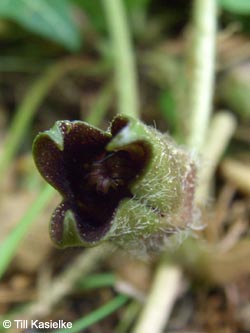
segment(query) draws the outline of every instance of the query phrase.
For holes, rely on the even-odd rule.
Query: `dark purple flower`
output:
[[[127,125],[128,120],[122,117],[115,117],[109,132],[104,132],[86,123],[79,121],[58,121],[51,130],[38,134],[34,142],[33,151],[36,166],[45,180],[61,193],[63,200],[53,213],[51,223],[51,236],[58,246],[84,244],[89,246],[103,238],[111,226],[111,221],[120,201],[126,198],[131,198],[132,194],[129,187],[133,181],[142,171],[146,164],[149,154],[149,150],[144,142],[135,142],[123,147],[112,150],[106,148],[116,134]],[[68,224],[73,229],[68,231],[65,240],[64,234]],[[72,223],[76,226],[78,230],[74,230]],[[68,219],[67,225],[63,222]]]
[[[113,121],[108,131],[102,131],[84,122],[78,121],[58,121],[51,130],[38,134],[34,142],[33,150],[35,162],[44,179],[61,193],[63,201],[55,210],[52,216],[50,227],[51,238],[59,247],[76,246],[93,246],[108,240],[141,254],[158,250],[174,239],[178,240],[191,229],[195,220],[194,197],[196,174],[195,164],[189,153],[182,148],[178,147],[169,136],[165,135],[135,119],[118,115]]]

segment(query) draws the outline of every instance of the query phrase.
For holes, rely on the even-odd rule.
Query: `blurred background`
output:
[[[112,25],[103,0],[0,0],[0,255],[0,319],[23,314],[23,318],[76,321],[92,313],[95,320],[89,324],[85,323],[76,332],[120,333],[131,332],[150,290],[158,258],[154,258],[149,262],[126,255],[118,249],[101,261],[97,254],[86,276],[84,267],[72,278],[79,262],[74,261],[89,250],[81,249],[56,250],[48,237],[48,223],[52,212],[60,200],[59,196],[46,187],[35,167],[31,156],[32,142],[37,133],[51,127],[57,119],[86,120],[105,129],[117,111],[117,95],[114,80],[114,56],[116,51],[111,43]],[[218,0],[215,77],[213,110],[229,110],[237,121],[237,127],[229,144],[224,152],[212,183],[212,191],[208,212],[204,214],[204,223],[208,225],[199,237],[210,245],[205,259],[197,254],[197,245],[189,244],[191,256],[187,257],[180,248],[171,259],[180,266],[185,276],[169,319],[164,328],[164,332],[250,332],[250,220],[250,42],[250,0]],[[183,112],[183,103],[180,92],[184,82],[190,82],[183,70],[191,45],[188,38],[192,19],[193,2],[185,0],[121,0],[122,7],[131,41],[133,56],[135,60],[141,118],[147,123],[162,131],[168,131],[181,144],[188,113]],[[56,296],[55,303],[47,295],[61,278],[66,291]],[[95,310],[113,301],[114,308],[101,312],[100,320]],[[121,293],[125,293],[126,298],[119,298]],[[19,329],[24,332],[32,332],[25,329]]]

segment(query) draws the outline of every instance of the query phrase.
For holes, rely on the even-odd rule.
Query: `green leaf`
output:
[[[70,1],[66,0],[0,0],[0,18],[6,18],[15,21],[24,27],[49,39],[57,42],[63,45],[71,51],[75,51],[79,49],[81,43],[80,34],[76,24],[75,23],[72,16],[72,9]]]
[[[224,9],[234,13],[245,15],[249,15],[250,13],[250,0],[218,0],[219,5]]]

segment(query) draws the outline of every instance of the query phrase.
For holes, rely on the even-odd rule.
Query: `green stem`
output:
[[[112,43],[112,48],[114,51],[114,62],[116,78],[116,82],[118,93],[118,112],[124,114],[137,118],[139,114],[139,102],[136,71],[136,68],[132,46],[124,5],[122,0],[102,0],[103,6],[106,14],[109,31]]]
[[[217,18],[216,11],[216,0],[194,0],[193,15],[193,24],[191,52],[188,64],[189,71],[189,85],[186,109],[190,112],[190,118],[189,122],[187,143],[191,148],[195,148],[199,151],[202,149],[206,136],[212,109],[212,101],[214,77],[214,68],[216,28],[216,22]]]
[[[30,226],[34,220],[40,213],[49,200],[51,199],[55,192],[53,188],[48,185],[46,185],[43,190],[35,201],[29,209],[24,215],[13,231],[10,234],[2,243],[0,246],[1,259],[0,260],[0,278],[1,278],[13,257],[14,257],[16,250],[19,244],[27,232]]]
[[[35,113],[45,97],[48,93],[54,84],[64,75],[68,72],[71,71],[82,68],[85,70],[89,68],[90,64],[84,60],[80,59],[70,58],[62,61],[50,67],[33,85],[28,91],[22,102],[17,110],[11,126],[8,132],[8,135],[5,141],[5,148],[1,157],[0,162],[0,175],[3,175],[8,168],[17,150],[20,145],[29,125],[34,117]]]
[[[55,333],[76,333],[81,331],[94,324],[95,323],[111,314],[121,307],[128,301],[128,297],[124,295],[119,295],[111,301],[83,318],[78,320],[74,322],[72,328],[68,329],[60,329],[53,332]]]
[[[187,98],[185,107],[191,115],[188,125],[188,136],[186,142],[191,148],[195,148],[200,152],[204,144],[207,134],[207,130],[210,119],[211,110],[214,74],[214,63],[216,23],[216,0],[194,0],[193,17],[193,44],[191,47],[191,56],[189,63],[190,69],[189,86]],[[159,333],[163,332],[178,294],[181,283],[181,268],[169,265],[163,259],[159,264],[154,278],[147,302],[137,323],[133,331],[135,333],[145,333],[150,332]],[[168,285],[168,292],[165,297],[161,297]]]

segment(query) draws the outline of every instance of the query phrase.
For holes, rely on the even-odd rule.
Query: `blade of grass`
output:
[[[29,227],[33,222],[36,217],[44,208],[44,207],[53,196],[55,191],[50,185],[46,185],[30,208],[23,216],[18,224],[8,237],[4,240],[0,246],[0,251],[1,255],[0,262],[0,278],[2,277],[10,262],[14,256],[17,248],[19,244],[28,231]]]
[[[124,295],[119,295],[111,301],[98,309],[92,312],[88,315],[83,318],[78,320],[73,323],[72,328],[68,329],[63,329],[55,330],[54,333],[75,333],[80,332],[90,326],[111,314],[117,310],[121,307],[128,301],[128,297]]]
[[[135,117],[138,117],[139,111],[139,102],[137,82],[135,62],[127,19],[126,17],[125,8],[122,0],[102,0],[103,5],[105,12],[112,44],[112,50],[114,50],[114,65],[116,80],[116,84],[118,92],[118,112],[124,114]]]
[[[77,288],[80,289],[91,289],[103,287],[114,286],[116,279],[115,275],[111,273],[102,273],[104,274],[99,274],[88,276],[83,280],[79,281],[77,284]]]

